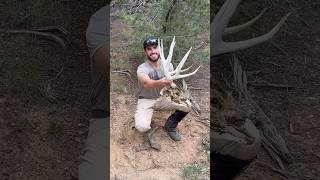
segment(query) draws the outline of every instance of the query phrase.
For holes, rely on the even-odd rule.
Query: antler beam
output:
[[[229,34],[240,31],[250,26],[256,22],[263,14],[267,10],[265,9],[257,16],[246,23],[237,26],[231,27],[227,27],[228,24],[237,7],[241,0],[226,0],[221,8],[214,18],[210,28],[214,31],[211,37],[212,46],[211,44],[211,52],[213,52],[213,56],[226,53],[240,50],[245,49],[266,41],[273,37],[273,35],[277,33],[288,17],[290,13],[286,14],[278,23],[272,30],[265,34],[254,38],[242,41],[234,42],[223,42],[223,35]]]
[[[164,57],[163,46],[163,39],[159,40],[160,46],[159,45],[160,50],[160,54],[161,68],[163,69],[165,76],[168,80],[174,80],[188,77],[189,76],[193,75],[197,72],[200,67],[200,66],[194,71],[190,73],[186,74],[181,74],[179,73],[184,72],[190,69],[191,67],[191,66],[185,69],[182,69],[182,68],[188,57],[192,48],[192,46],[182,59],[174,71],[171,71],[169,72],[171,65],[172,58],[174,46],[175,46],[175,36],[174,36],[171,44],[170,47],[169,53],[167,58]]]

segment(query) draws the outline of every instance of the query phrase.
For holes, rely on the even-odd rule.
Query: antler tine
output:
[[[180,70],[180,74],[182,72],[188,71],[193,65],[191,65],[191,66],[185,69]],[[175,70],[169,73],[172,75],[173,75],[177,73],[177,71]]]
[[[160,60],[163,61],[165,60],[163,48],[163,40],[162,39],[158,39],[158,40],[160,51],[159,50],[160,56]]]
[[[194,71],[192,73],[186,74],[181,75],[180,73],[185,71],[191,68],[192,67],[186,68],[188,69],[181,70],[181,69],[183,66],[188,57],[191,50],[192,50],[192,46],[182,59],[175,70],[173,71],[175,74],[176,75],[172,76],[171,80],[174,80],[183,78],[193,75],[197,72],[200,67],[200,66]]]
[[[168,64],[170,64],[172,60],[173,51],[175,44],[175,36],[174,36],[171,44],[170,47],[169,53],[167,58]]]
[[[190,52],[192,48],[192,46],[182,59],[178,65],[175,71],[178,73],[182,70],[181,69],[183,66],[188,57]]]
[[[192,65],[187,68],[179,71],[181,72],[179,73],[187,71],[190,69],[191,69],[191,68],[193,65]]]
[[[163,71],[166,78],[169,79],[170,79],[170,74],[167,68],[166,60],[164,56],[163,47],[163,41],[162,39],[158,39],[159,46],[160,50],[159,48],[160,58],[160,65]]]
[[[213,22],[211,25],[212,30],[213,28],[213,32],[214,36],[213,35],[214,41],[220,41],[222,38],[223,33],[237,7],[240,2],[240,0],[226,0],[225,2],[217,14],[214,18]]]
[[[184,92],[185,91],[187,90],[187,85],[184,79],[182,79],[182,84]]]
[[[272,30],[265,34],[258,37],[247,40],[235,42],[222,42],[216,47],[215,48],[213,52],[214,55],[221,54],[234,51],[245,49],[256,45],[266,41],[271,38],[273,37],[273,35],[277,33],[287,18],[290,14],[289,12],[287,15],[282,18],[279,22]]]
[[[226,27],[230,20],[237,7],[241,0],[226,0],[225,2],[215,17],[211,25],[213,31],[213,35],[210,42],[213,42],[213,47],[212,45],[210,51],[213,52],[213,56],[221,54],[235,51],[240,50],[254,46],[258,44],[266,41],[271,38],[275,34],[276,34],[282,25],[290,14],[285,15],[274,28],[267,33],[258,37],[247,40],[235,42],[224,42],[222,38],[223,35],[232,33],[237,32],[246,28],[254,23],[265,13],[266,9],[265,9],[257,16],[246,23],[237,26],[226,28]]]
[[[193,75],[197,72],[200,67],[200,65],[196,70],[191,73],[185,74],[181,74],[183,75],[180,74],[176,74],[173,78],[172,76],[171,80],[174,80],[188,77]]]
[[[161,68],[163,69],[165,77],[169,80],[174,80],[184,78],[193,75],[197,72],[200,67],[200,66],[194,71],[192,73],[180,75],[181,72],[184,72],[188,70],[192,67],[192,65],[189,67],[185,69],[181,70],[190,53],[191,49],[192,51],[192,46],[189,50],[184,56],[178,65],[176,69],[170,72],[169,71],[170,68],[173,51],[175,44],[175,37],[174,37],[172,42],[170,48],[169,54],[167,59],[164,58],[163,47],[163,40],[161,39],[157,41],[159,41],[159,45]]]
[[[220,19],[221,17],[219,24],[220,25],[223,27],[223,32],[224,30],[224,28],[227,27],[228,24],[235,11],[241,0],[227,0],[225,4],[226,4],[225,9],[223,10]]]
[[[250,26],[259,20],[264,13],[266,12],[267,8],[265,8],[265,9],[258,14],[258,15],[247,22],[243,24],[235,26],[229,27],[228,27],[224,30],[223,35],[226,35],[234,33],[242,30]]]

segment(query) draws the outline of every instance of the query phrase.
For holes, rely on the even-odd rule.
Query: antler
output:
[[[194,112],[198,115],[202,114],[201,113],[201,110],[199,105],[195,99],[190,93],[187,88],[187,85],[184,79],[182,79],[182,86],[183,92],[186,97],[190,102],[192,106],[191,107]]]
[[[211,47],[211,52],[213,52],[213,56],[221,54],[235,51],[245,49],[266,41],[271,38],[274,34],[278,32],[278,31],[285,21],[290,14],[290,13],[286,14],[272,30],[265,34],[254,38],[242,41],[234,42],[224,42],[222,38],[223,35],[232,33],[237,32],[244,29],[248,27],[254,23],[262,16],[266,9],[265,9],[257,16],[244,24],[232,27],[226,28],[231,18],[241,0],[226,0],[221,8],[214,18],[211,24],[211,29],[213,30],[213,34],[211,37],[211,42],[213,43]]]
[[[181,74],[179,73],[184,72],[190,69],[191,67],[191,66],[187,68],[182,70],[182,68],[184,64],[187,59],[192,48],[192,46],[182,59],[174,71],[169,72],[170,66],[171,68],[171,63],[172,59],[173,51],[175,44],[175,36],[174,36],[172,41],[167,59],[165,59],[163,49],[163,39],[159,40],[160,46],[159,45],[160,50],[160,54],[161,68],[163,69],[165,76],[168,80],[174,80],[184,78],[193,75],[197,72],[200,67],[200,66],[194,71],[191,73],[185,74]]]

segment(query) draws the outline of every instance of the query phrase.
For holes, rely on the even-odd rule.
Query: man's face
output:
[[[145,49],[145,54],[150,61],[155,62],[158,60],[160,55],[159,54],[159,49],[157,45],[150,45],[152,46],[147,46]]]

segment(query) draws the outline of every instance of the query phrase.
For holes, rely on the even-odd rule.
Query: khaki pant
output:
[[[137,106],[134,119],[135,119],[135,128],[140,132],[145,132],[152,128],[150,126],[153,113],[154,110],[162,111],[166,111],[179,110],[185,112],[189,112],[191,111],[191,107],[187,107],[168,100],[164,97],[160,97],[157,99],[138,99]]]
[[[234,128],[230,126],[226,126],[226,131],[222,133],[221,132],[211,131],[211,151],[216,152],[217,152],[223,155],[227,155],[243,160],[250,160],[252,159],[256,156],[260,149],[260,143],[261,143],[259,131],[251,121],[247,119],[245,122],[244,127],[249,135],[249,136],[253,138],[253,142],[249,143],[245,135]]]

